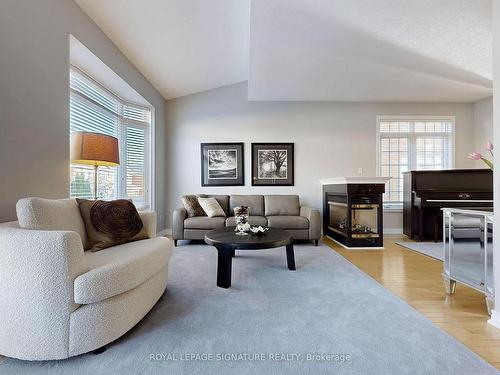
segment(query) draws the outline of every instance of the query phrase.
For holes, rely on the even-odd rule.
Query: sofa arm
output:
[[[155,211],[139,211],[139,214],[141,219],[143,223],[143,225],[147,232],[149,238],[155,238],[157,233],[157,215]]]
[[[321,235],[321,220],[319,210],[304,206],[300,208],[300,216],[306,217],[309,221],[309,240],[318,240]]]
[[[85,260],[80,236],[76,232],[64,231],[46,231],[4,227],[0,229],[0,308],[0,353],[21,359],[31,360],[64,358],[68,356],[70,314],[79,306],[73,302],[74,279],[88,270]]]
[[[184,239],[184,221],[187,217],[187,212],[185,208],[179,208],[174,210],[173,214],[172,231],[173,239],[176,240],[180,240]]]

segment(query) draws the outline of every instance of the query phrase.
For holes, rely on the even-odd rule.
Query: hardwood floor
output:
[[[456,291],[453,296],[446,296],[442,280],[442,262],[419,254],[403,248],[394,243],[404,237],[387,235],[384,239],[385,245],[385,250],[347,250],[327,238],[322,240],[337,252],[424,315],[440,328],[447,332],[498,369],[500,369],[500,330],[487,324],[488,316],[484,297],[481,293],[457,283]],[[405,241],[409,240],[404,236]]]

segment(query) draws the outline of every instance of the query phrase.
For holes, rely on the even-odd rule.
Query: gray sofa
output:
[[[234,208],[238,206],[248,206],[250,210],[249,224],[258,225],[284,229],[290,232],[295,240],[313,240],[317,246],[320,235],[321,226],[319,211],[308,207],[300,206],[298,195],[203,195],[215,198],[226,213],[226,217],[213,217],[201,216],[188,218],[185,208],[174,209],[173,218],[173,238],[176,246],[178,240],[203,240],[206,232],[211,230],[235,225]]]

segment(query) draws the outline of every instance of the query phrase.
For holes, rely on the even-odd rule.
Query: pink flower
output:
[[[468,158],[472,160],[480,160],[482,157],[483,156],[479,153],[475,152],[471,152],[470,154],[469,152]]]
[[[494,148],[492,143],[488,141],[486,144],[486,148],[488,151],[492,151]]]

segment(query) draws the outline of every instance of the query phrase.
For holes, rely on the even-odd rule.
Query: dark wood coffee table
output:
[[[295,265],[293,245],[293,239],[291,235],[284,230],[271,228],[261,236],[250,234],[241,236],[236,234],[233,226],[221,229],[217,229],[206,233],[204,239],[206,243],[215,247],[218,251],[217,284],[218,287],[227,288],[231,287],[231,279],[232,259],[235,254],[235,250],[258,250],[267,249],[285,246],[286,250],[287,263],[289,270],[296,270]]]

